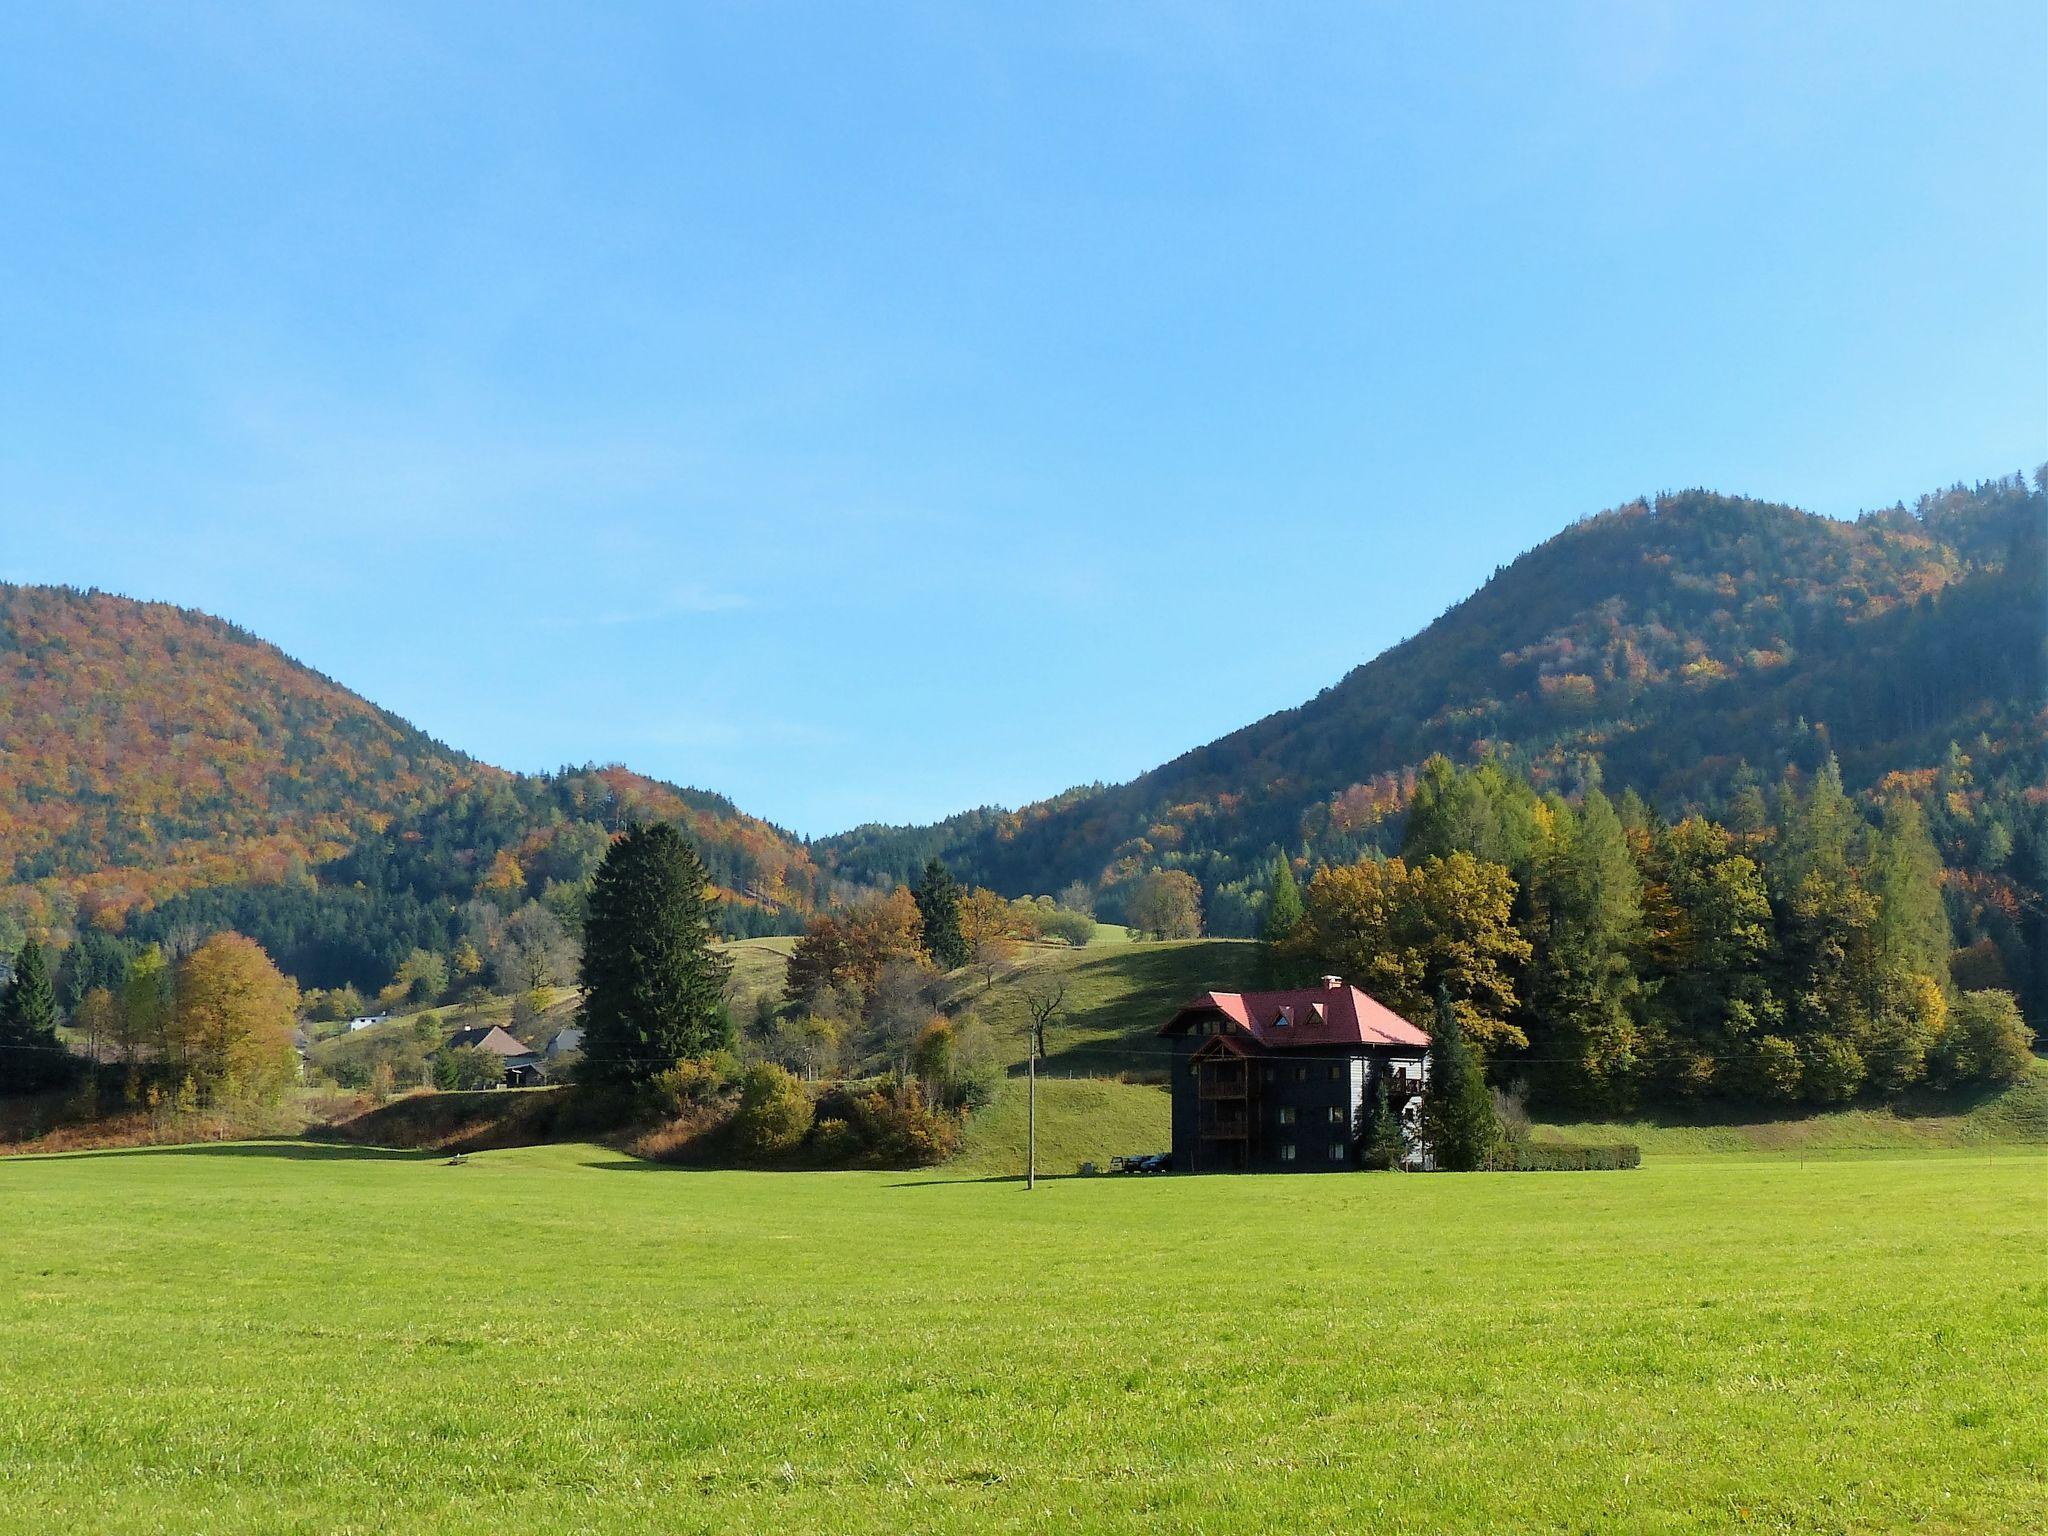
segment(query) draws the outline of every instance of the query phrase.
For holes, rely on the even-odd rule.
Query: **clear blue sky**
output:
[[[2048,452],[2048,33],[2040,0],[2004,5],[730,5],[180,4],[154,0],[0,10],[0,575],[170,599],[232,618],[461,748],[513,768],[607,759],[728,793],[747,808],[815,834],[867,819],[917,819],[1128,775],[1327,686],[1573,518],[1657,489],[1704,485],[1846,515],[1959,480],[2030,469]]]

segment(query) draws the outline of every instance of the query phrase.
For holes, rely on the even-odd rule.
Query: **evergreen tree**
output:
[[[32,938],[25,942],[14,960],[12,976],[0,996],[0,1091],[30,1092],[60,1084],[71,1077],[74,1063],[58,1037],[55,993],[42,947]]]
[[[1770,901],[1762,872],[1751,858],[1738,851],[1729,831],[1699,817],[1690,817],[1652,837],[1645,895],[1646,938],[1645,973],[1652,980],[1661,1083],[1680,1097],[1755,1091],[1755,1052],[1763,1038],[1779,1036],[1783,1009],[1770,981],[1776,968],[1776,938]]]
[[[1429,1078],[1422,1109],[1424,1142],[1437,1169],[1466,1172],[1481,1167],[1496,1148],[1502,1135],[1482,1066],[1462,1030],[1447,989],[1439,989],[1431,1036]]]
[[[1399,1118],[1391,1107],[1386,1083],[1383,1076],[1378,1085],[1373,1108],[1365,1161],[1367,1167],[1396,1171],[1402,1170],[1407,1149]]]
[[[1831,883],[1845,879],[1855,860],[1862,823],[1854,805],[1846,795],[1837,760],[1830,754],[1817,774],[1810,792],[1801,798],[1788,786],[1784,797],[1774,872],[1781,891],[1796,891],[1809,874],[1818,873]]]
[[[1640,1045],[1636,1006],[1640,986],[1634,966],[1642,928],[1641,883],[1621,820],[1606,797],[1595,787],[1577,815],[1560,800],[1552,805],[1549,831],[1532,863],[1533,958],[1530,977],[1528,1033],[1536,1056],[1536,1074],[1553,1098],[1603,1104],[1616,1104],[1629,1098]]]
[[[1259,930],[1259,973],[1264,986],[1284,985],[1294,968],[1289,943],[1301,928],[1304,918],[1304,901],[1289,860],[1284,853],[1276,856],[1270,874]]]
[[[1482,861],[1499,864],[1519,876],[1526,868],[1538,837],[1538,798],[1526,781],[1490,761],[1462,771],[1439,753],[1426,760],[1418,776],[1400,850],[1409,863],[1465,852]]]
[[[952,971],[966,965],[971,957],[961,924],[959,887],[951,873],[935,856],[927,863],[921,880],[913,894],[923,925],[924,947],[940,971]]]
[[[1269,883],[1260,936],[1263,942],[1269,945],[1279,944],[1292,935],[1304,916],[1304,908],[1301,893],[1289,859],[1282,854],[1276,856]]]
[[[685,1058],[701,1056],[730,1044],[733,1029],[722,998],[731,963],[714,949],[713,905],[704,868],[689,840],[666,822],[631,829],[611,845],[592,882],[580,975],[584,993],[577,1020],[585,1033],[584,1070],[593,1081],[615,1084],[645,1082]]]
[[[1942,894],[1943,866],[1919,804],[1906,796],[1895,796],[1886,804],[1868,881],[1878,904],[1877,938],[1881,964],[1894,973],[1925,975],[1946,989],[1953,938]]]

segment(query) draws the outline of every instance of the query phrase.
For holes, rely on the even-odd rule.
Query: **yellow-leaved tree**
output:
[[[168,1056],[204,1088],[260,1092],[280,1087],[290,1074],[293,1053],[292,1032],[299,991],[254,940],[228,931],[209,938],[176,966],[168,1044]]]

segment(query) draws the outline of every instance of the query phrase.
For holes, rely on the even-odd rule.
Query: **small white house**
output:
[[[348,1020],[348,1027],[351,1032],[358,1031],[386,1023],[392,1017],[387,1013],[380,1013],[372,1015],[360,1016]]]

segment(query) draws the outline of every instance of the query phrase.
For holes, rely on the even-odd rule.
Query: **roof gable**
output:
[[[535,1051],[499,1025],[471,1027],[456,1031],[447,1042],[449,1048],[476,1048],[507,1058],[537,1055]]]

